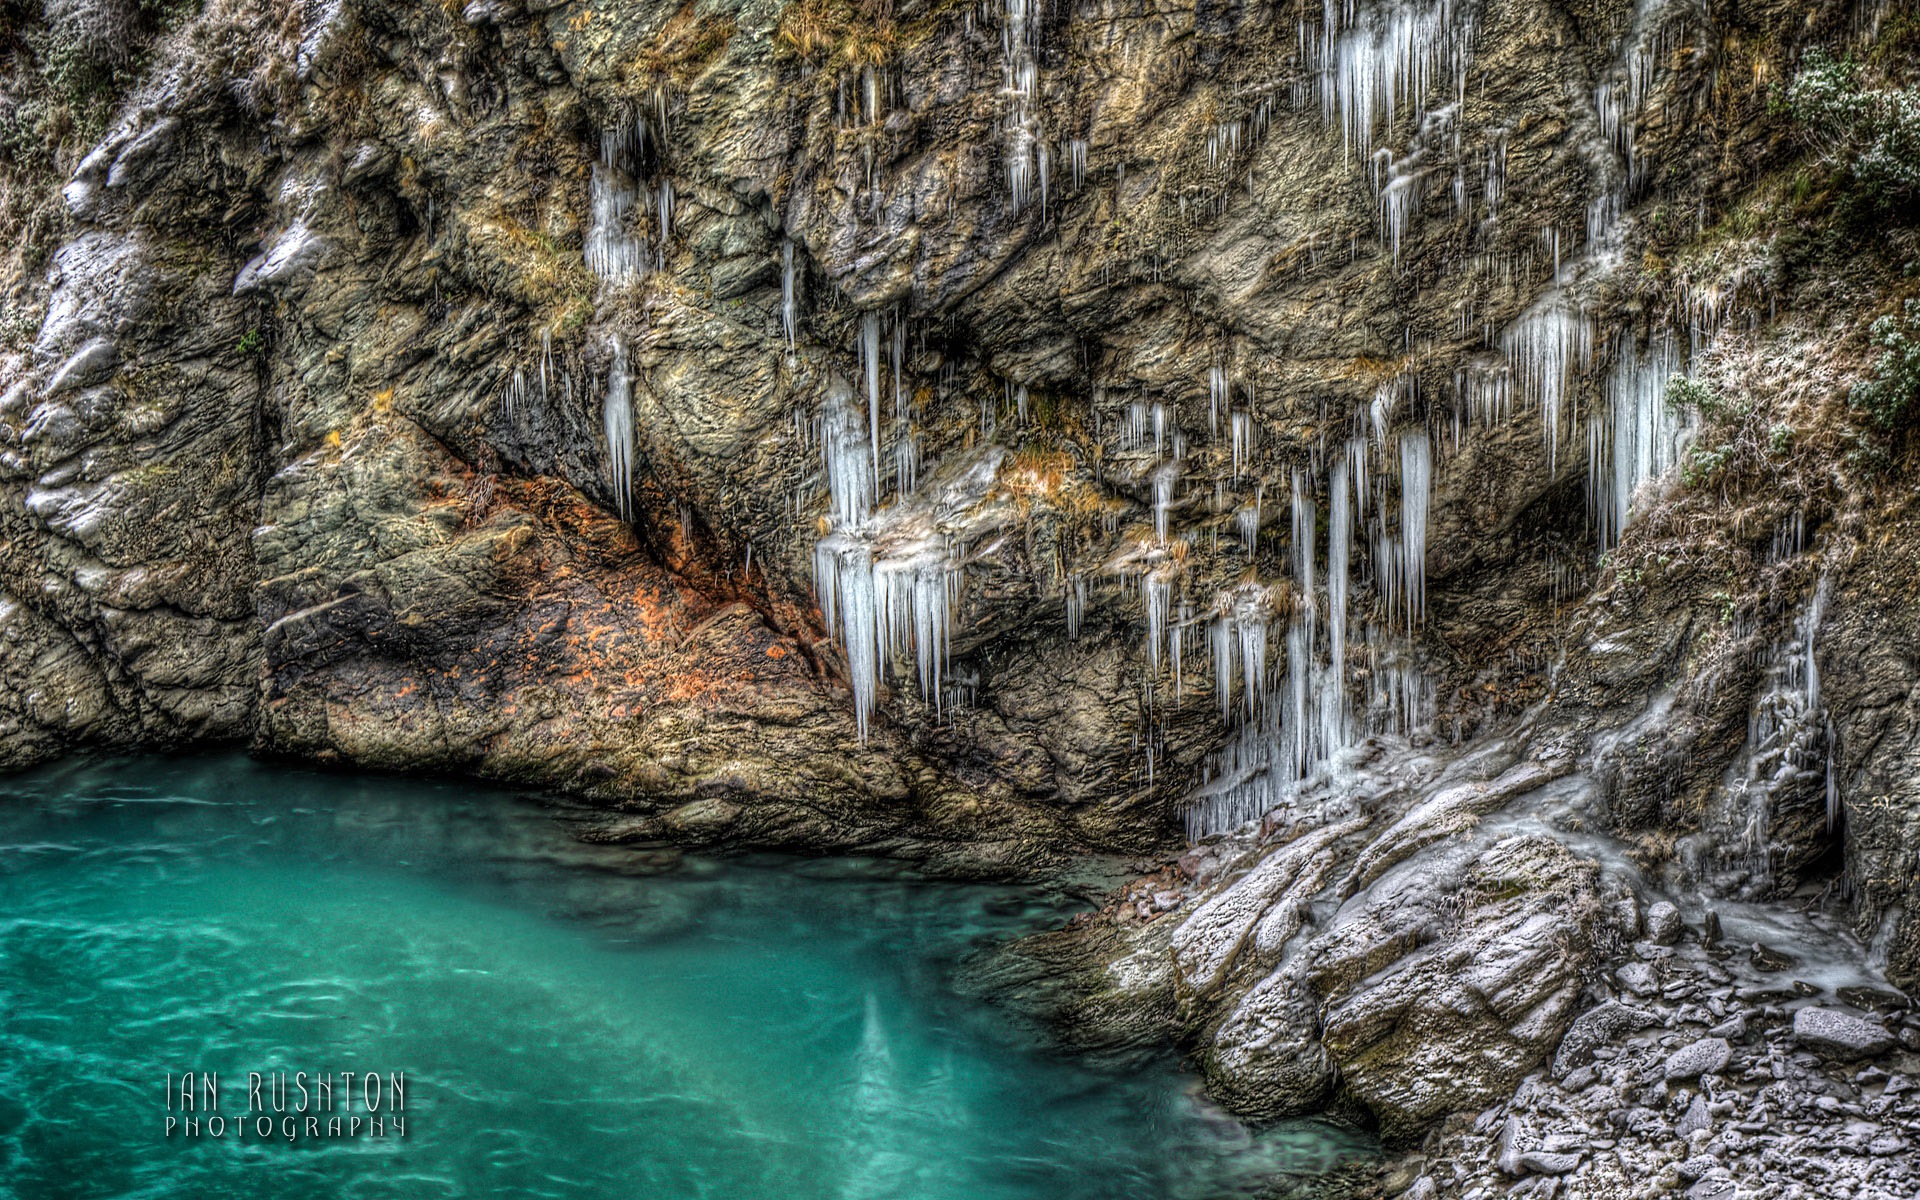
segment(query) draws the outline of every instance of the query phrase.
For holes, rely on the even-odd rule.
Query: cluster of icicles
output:
[[[1049,202],[1056,149],[1047,138],[1041,118],[1041,79],[1038,61],[1040,13],[1040,0],[1002,0],[1001,25],[1006,116],[1003,124],[1005,169],[1010,208],[1016,215],[1037,201],[1043,217]],[[1072,190],[1077,191],[1084,185],[1087,167],[1087,140],[1069,137],[1059,148],[1067,161]]]
[[[664,172],[655,170],[650,184],[648,165],[658,162],[659,134],[643,113],[603,131],[590,182],[590,225],[583,244],[586,264],[596,277],[613,284],[637,283],[664,260],[665,248],[673,229],[675,198],[674,185]],[[653,101],[658,132],[666,129],[665,92],[656,91]],[[647,226],[657,235],[650,249]]]
[[[590,182],[591,219],[584,250],[586,264],[596,277],[614,286],[637,283],[662,262],[673,228],[674,186],[664,172],[655,170],[652,186],[641,186],[649,163],[657,164],[668,111],[664,91],[654,92],[654,126],[643,113],[603,131]],[[635,434],[631,385],[625,340],[616,334],[610,338],[608,375],[601,416],[608,451],[609,481],[622,520],[631,519]],[[551,356],[550,334],[543,334],[542,393],[544,397]],[[646,218],[658,236],[650,253],[648,236],[636,227],[636,215]]]
[[[1369,733],[1407,733],[1431,720],[1431,696],[1413,652],[1413,634],[1425,617],[1426,542],[1433,477],[1432,445],[1424,428],[1391,433],[1383,424],[1336,445],[1310,466],[1291,472],[1290,580],[1272,583],[1249,579],[1215,596],[1200,614],[1178,589],[1177,554],[1141,575],[1142,601],[1148,615],[1148,659],[1157,675],[1165,664],[1178,703],[1191,639],[1204,643],[1221,717],[1235,734],[1213,761],[1187,812],[1189,833],[1197,838],[1236,826],[1271,810],[1291,788],[1327,766]],[[1235,514],[1250,556],[1259,528],[1262,493],[1256,488],[1252,502]],[[1323,543],[1318,506],[1324,502],[1327,517]],[[1369,588],[1374,602],[1355,602]]]
[[[1692,416],[1668,405],[1668,384],[1717,331],[1718,312],[1688,310],[1686,344],[1669,329],[1657,329],[1642,338],[1627,330],[1603,340],[1584,302],[1619,269],[1627,227],[1625,213],[1645,175],[1635,143],[1636,125],[1651,88],[1656,63],[1674,37],[1674,0],[1642,0],[1620,55],[1596,83],[1593,97],[1601,136],[1587,147],[1595,178],[1584,244],[1577,254],[1565,255],[1559,229],[1540,230],[1541,247],[1553,257],[1553,275],[1547,288],[1532,305],[1497,336],[1498,360],[1471,362],[1457,374],[1456,441],[1470,423],[1492,424],[1506,419],[1518,404],[1538,410],[1549,470],[1556,469],[1568,428],[1577,428],[1579,381],[1603,369],[1599,403],[1585,415],[1589,513],[1601,551],[1613,545],[1630,519],[1635,491],[1676,464],[1692,431]]]
[[[1177,703],[1195,649],[1206,651],[1222,718],[1236,730],[1189,810],[1190,832],[1199,837],[1256,818],[1368,733],[1412,731],[1430,719],[1431,693],[1417,666],[1413,637],[1424,618],[1426,541],[1435,451],[1427,429],[1396,430],[1395,412],[1411,405],[1412,371],[1384,383],[1351,435],[1292,473],[1290,580],[1244,582],[1209,600],[1186,595],[1172,518],[1189,448],[1167,402],[1135,401],[1117,438],[1123,451],[1152,447],[1152,545],[1122,570],[1137,575],[1153,680],[1169,675]],[[1591,207],[1585,254],[1563,263],[1558,230],[1542,231],[1541,246],[1554,257],[1553,284],[1539,302],[1489,341],[1498,351],[1457,374],[1454,445],[1468,424],[1506,420],[1519,405],[1540,410],[1546,459],[1554,466],[1582,378],[1608,364],[1601,407],[1586,416],[1589,498],[1602,550],[1620,535],[1637,488],[1675,462],[1687,430],[1665,402],[1667,379],[1684,366],[1684,351],[1668,333],[1600,345],[1577,296],[1611,267],[1623,212],[1643,172],[1633,144],[1637,116],[1651,86],[1664,0],[1645,0],[1631,39],[1594,94],[1602,143],[1595,151],[1600,194]],[[829,509],[814,555],[816,591],[829,628],[846,653],[860,739],[866,739],[879,692],[896,661],[911,660],[923,700],[939,708],[962,576],[960,548],[911,502],[923,475],[917,421],[905,382],[905,315],[866,312],[856,320],[858,384],[830,386],[809,432],[818,442]],[[1309,79],[1295,103],[1316,102],[1349,150],[1369,162],[1385,239],[1396,256],[1426,189],[1428,145],[1448,135],[1462,164],[1458,119],[1476,24],[1470,0],[1328,0],[1321,23],[1299,28]],[[586,265],[610,286],[634,283],[659,266],[673,228],[674,186],[659,168],[665,101],[656,95],[657,126],[641,115],[604,132],[593,167]],[[1041,128],[1037,9],[1031,0],[1002,0],[1007,187],[1013,211],[1048,203],[1053,154]],[[603,412],[611,485],[623,517],[630,515],[635,426],[626,347],[612,338]],[[1233,489],[1253,472],[1260,427],[1251,409],[1237,405],[1225,361],[1209,372],[1209,432],[1228,451]],[[1505,191],[1505,131],[1488,130],[1479,179],[1455,178],[1454,203],[1496,221]],[[1208,136],[1209,162],[1231,165],[1267,126],[1264,103],[1249,118],[1220,121]],[[791,352],[798,344],[801,277],[793,242],[781,245],[781,326]],[[1063,583],[1068,633],[1077,639],[1093,596],[1085,573],[1071,573]],[[1233,519],[1250,560],[1259,541],[1264,490],[1256,483]],[[1077,137],[1060,145],[1077,191],[1086,177],[1087,141]],[[533,381],[518,369],[504,388],[508,416],[531,399]],[[865,117],[880,119],[884,82],[871,70],[864,78]],[[1411,114],[1414,138],[1402,155],[1376,143]],[[547,343],[536,375],[543,404],[555,375]],[[1028,389],[1009,383],[1008,399],[1024,420]],[[1156,737],[1143,737],[1150,776]]]
[[[865,403],[863,412],[850,387],[836,378],[828,389],[817,420],[818,445],[829,498],[827,532],[814,546],[815,589],[826,623],[846,654],[859,738],[865,742],[879,691],[893,657],[912,654],[922,699],[940,709],[951,622],[958,604],[961,570],[955,549],[926,513],[911,512],[907,503],[918,487],[918,434],[904,382],[906,321],[897,315],[883,327],[883,313],[868,312],[859,320],[858,349]],[[882,491],[881,466],[891,460],[895,503],[884,511],[877,508]],[[881,418],[891,379],[891,429]]]
[[[1434,454],[1426,431],[1392,434],[1392,416],[1412,392],[1410,372],[1383,384],[1358,434],[1319,468],[1294,472],[1292,585],[1244,584],[1206,604],[1178,595],[1178,556],[1158,553],[1138,573],[1152,673],[1170,672],[1177,697],[1196,637],[1208,652],[1222,715],[1239,730],[1190,814],[1193,833],[1205,834],[1260,815],[1285,791],[1370,731],[1407,731],[1424,722],[1431,700],[1412,653],[1412,634],[1424,616],[1425,539]],[[883,438],[881,314],[868,313],[857,327],[866,413],[847,388],[830,394],[818,419],[820,449],[831,496],[831,529],[816,548],[816,580],[824,612],[847,652],[863,737],[890,657],[911,652],[924,696],[935,702],[960,578],[953,547],[924,537],[877,554],[874,505],[890,457],[897,494],[911,494],[920,453],[900,411],[900,320],[891,323],[896,428]],[[1686,429],[1665,403],[1666,380],[1684,364],[1670,334],[1597,346],[1592,325],[1563,283],[1573,277],[1555,234],[1542,242],[1554,256],[1555,286],[1496,339],[1498,355],[1460,370],[1455,441],[1469,422],[1505,420],[1520,406],[1540,411],[1547,464],[1554,469],[1581,379],[1610,361],[1598,410],[1587,415],[1589,498],[1601,549],[1618,537],[1637,489],[1676,460]],[[1455,128],[1475,25],[1475,13],[1448,0],[1358,4],[1329,4],[1319,28],[1302,26],[1301,39],[1318,102],[1349,148],[1370,160],[1385,229],[1397,252],[1405,224],[1417,212],[1427,138]],[[1006,0],[1002,33],[1006,58],[1008,184],[1014,210],[1046,194],[1049,153],[1038,126],[1034,12],[1027,0]],[[1177,540],[1170,518],[1188,447],[1165,402],[1134,402],[1119,438],[1122,449],[1142,449],[1151,437],[1152,538],[1163,547]],[[1648,36],[1638,27],[1619,68],[1621,86],[1600,88],[1604,138],[1626,167],[1603,175],[1610,189],[1633,180],[1632,122],[1648,86]],[[1228,440],[1234,485],[1250,467],[1260,429],[1250,410],[1234,411],[1225,367],[1216,365],[1209,381],[1209,429]],[[1493,220],[1505,191],[1505,131],[1489,131],[1479,203]],[[1231,162],[1265,123],[1261,113],[1249,122],[1222,121],[1208,139],[1210,162]],[[1089,579],[1076,572],[1063,582],[1069,633],[1077,637],[1090,600]],[[1414,116],[1415,143],[1399,157],[1375,142],[1405,114]],[[1262,499],[1258,488],[1235,518],[1249,554],[1257,543]],[[1350,599],[1363,580],[1378,593],[1372,619],[1350,629]],[[1317,501],[1327,505],[1324,579],[1316,576]],[[793,338],[791,248],[784,270],[783,319]],[[1355,696],[1350,649],[1364,650],[1365,696]],[[1589,228],[1590,260],[1615,239],[1610,226]],[[1601,222],[1623,209],[1625,194],[1593,206]],[[1084,142],[1071,150],[1077,183],[1084,168]],[[1356,548],[1370,548],[1370,576],[1356,566]],[[1462,175],[1453,188],[1463,206],[1473,190]],[[1155,739],[1143,738],[1151,773]]]
[[[1483,331],[1496,352],[1457,371],[1454,441],[1458,446],[1467,425],[1505,422],[1517,408],[1539,412],[1548,470],[1556,470],[1566,436],[1581,418],[1575,407],[1581,379],[1602,370],[1601,403],[1585,415],[1590,512],[1602,551],[1619,538],[1637,488],[1675,464],[1689,432],[1687,418],[1666,403],[1667,384],[1711,332],[1694,322],[1684,348],[1670,331],[1600,338],[1583,302],[1619,265],[1627,207],[1646,176],[1634,137],[1660,63],[1676,41],[1676,0],[1641,0],[1620,52],[1592,89],[1599,136],[1587,148],[1595,180],[1583,249],[1576,256],[1564,253],[1559,229],[1540,229],[1540,251],[1553,261],[1550,285],[1535,303],[1504,329]],[[1477,153],[1466,147],[1460,120],[1477,20],[1475,0],[1327,0],[1319,24],[1302,19],[1297,36],[1308,71],[1294,97],[1297,108],[1317,101],[1326,122],[1340,130],[1345,148],[1369,162],[1383,239],[1398,264],[1408,229],[1429,189],[1435,150],[1447,141],[1456,167],[1450,190],[1457,213],[1475,213],[1490,229],[1506,196],[1506,129],[1487,129]],[[1408,116],[1412,139],[1400,154],[1379,141]],[[1475,271],[1499,270],[1502,265],[1476,259]]]

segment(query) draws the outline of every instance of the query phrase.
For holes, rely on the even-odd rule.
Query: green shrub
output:
[[[1825,163],[1849,173],[1877,199],[1897,200],[1920,196],[1920,87],[1868,87],[1861,84],[1859,67],[1850,59],[1836,59],[1817,46],[1804,55],[1802,68],[1785,94],[1786,109]]]
[[[1851,405],[1875,426],[1883,430],[1892,430],[1913,412],[1916,399],[1920,399],[1920,300],[1905,301],[1902,317],[1888,314],[1877,319],[1871,327],[1872,340],[1884,351],[1875,364],[1872,377],[1855,385],[1850,395]]]
[[[1679,411],[1697,412],[1704,422],[1712,424],[1733,422],[1749,414],[1751,404],[1744,405],[1721,397],[1705,383],[1682,374],[1674,374],[1669,378],[1666,397],[1668,405]]]
[[[1681,478],[1684,485],[1690,487],[1700,487],[1718,480],[1736,457],[1737,447],[1731,443],[1722,443],[1711,447],[1697,446],[1689,448],[1681,467]]]

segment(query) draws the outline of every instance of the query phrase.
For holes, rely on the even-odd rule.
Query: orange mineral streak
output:
[[[717,708],[754,703],[782,689],[814,689],[813,668],[794,642],[771,631],[752,607],[736,598],[709,598],[647,556],[630,528],[557,479],[486,476],[450,461],[420,483],[421,499],[428,506],[466,505],[471,511],[457,538],[487,548],[484,570],[471,581],[488,602],[511,606],[514,615],[447,662],[407,660],[375,642],[372,662],[358,657],[353,677],[318,670],[291,687],[318,687],[334,701],[371,686],[383,694],[381,722],[403,727],[415,721],[442,721],[467,705],[493,722],[533,719],[568,744],[596,738],[596,722],[637,720],[661,703],[694,703]]]

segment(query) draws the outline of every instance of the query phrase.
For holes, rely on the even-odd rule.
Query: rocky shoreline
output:
[[[1507,1195],[1623,1198],[1672,1193],[1705,1200],[1750,1196],[1909,1198],[1920,1183],[1920,1015],[1837,920],[1845,910],[1813,889],[1767,905],[1694,899],[1684,912],[1622,858],[1579,858],[1557,839],[1581,823],[1541,800],[1579,777],[1532,761],[1510,764],[1497,747],[1416,779],[1395,781],[1359,766],[1254,831],[1205,842],[1122,888],[1067,930],[1008,948],[986,976],[1016,1003],[1035,1008],[1084,1049],[1108,1052],[1170,1040],[1187,1048],[1216,1096],[1240,1112],[1273,1119],[1328,1109],[1382,1133],[1391,1159],[1363,1194],[1483,1199]]]

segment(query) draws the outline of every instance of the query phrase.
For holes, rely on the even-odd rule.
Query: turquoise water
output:
[[[985,941],[1059,923],[1067,903],[1036,888],[923,882],[888,864],[841,860],[712,860],[581,844],[548,809],[473,785],[313,772],[229,757],[93,759],[0,779],[0,1193],[22,1197],[163,1196],[385,1197],[500,1196],[826,1200],[1106,1200],[1260,1194],[1275,1176],[1308,1180],[1367,1149],[1330,1126],[1306,1122],[1252,1134],[1208,1109],[1170,1062],[1104,1074],[1014,1032],[1017,1022],[952,990],[954,964]],[[339,1072],[406,1073],[406,1110],[378,1136],[323,1137],[241,1134],[249,1072],[332,1073],[337,1111]],[[169,1075],[217,1072],[225,1134],[167,1132]]]

